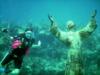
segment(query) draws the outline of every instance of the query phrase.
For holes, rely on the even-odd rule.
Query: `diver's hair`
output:
[[[25,32],[30,31],[34,32],[33,31],[33,28],[28,27],[28,28],[25,29]]]

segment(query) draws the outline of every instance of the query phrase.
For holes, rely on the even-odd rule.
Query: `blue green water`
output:
[[[86,24],[88,22],[90,15],[91,11],[94,11],[92,10],[97,9],[98,12],[97,17],[98,22],[100,23],[99,21],[100,15],[99,17],[100,13],[100,1],[98,0],[0,0],[0,17],[5,20],[7,21],[11,21],[19,23],[24,23],[24,24],[28,22],[38,23],[41,22],[48,22],[48,18],[47,17],[48,13],[52,15],[56,18],[56,21],[60,24],[65,24],[67,20],[71,20],[70,19],[75,21],[75,23],[80,24]]]

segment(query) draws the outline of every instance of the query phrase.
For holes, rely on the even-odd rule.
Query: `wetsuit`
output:
[[[25,34],[22,34],[20,35],[16,37],[15,37],[14,41],[18,40],[22,43],[21,44],[20,46],[16,48],[12,48],[12,49],[3,60],[1,63],[1,65],[5,66],[7,64],[11,61],[13,60],[14,62],[15,68],[16,68],[20,69],[22,64],[23,58],[23,57],[27,52],[29,48],[29,46],[30,48],[35,41],[34,38],[28,39],[25,37]]]

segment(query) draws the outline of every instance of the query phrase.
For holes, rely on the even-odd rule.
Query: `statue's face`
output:
[[[67,22],[67,29],[70,30],[74,29],[75,25],[73,21],[72,22],[71,20]]]

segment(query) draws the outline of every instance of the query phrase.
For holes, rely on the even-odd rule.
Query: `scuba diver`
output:
[[[68,48],[69,49],[67,53],[67,57],[65,69],[65,75],[83,75],[84,71],[85,72],[83,68],[82,59],[82,51],[81,49],[82,41],[94,32],[97,26],[95,18],[97,12],[96,10],[92,13],[91,18],[89,22],[86,27],[83,27],[85,28],[78,30],[80,31],[74,31],[75,25],[73,21],[68,21],[67,24],[66,29],[67,27],[67,31],[63,31],[60,29],[58,27],[55,23],[55,22],[52,16],[49,15],[48,17],[51,23],[50,31],[54,36],[65,44]]]
[[[27,54],[30,47],[35,48],[39,48],[41,45],[41,41],[38,41],[37,45],[35,42],[35,38],[34,33],[32,30],[27,29],[26,31],[14,37],[10,37],[12,40],[13,38],[12,46],[12,50],[7,53],[4,57],[0,63],[0,66],[3,68],[0,68],[0,70],[4,72],[5,73],[11,74],[12,75],[12,74],[17,75],[19,74],[21,66],[22,66],[23,57]],[[14,63],[14,69],[10,71],[7,67],[8,67],[8,65],[13,59]],[[2,32],[8,33],[7,32],[9,31],[5,28],[1,30],[3,31]]]

